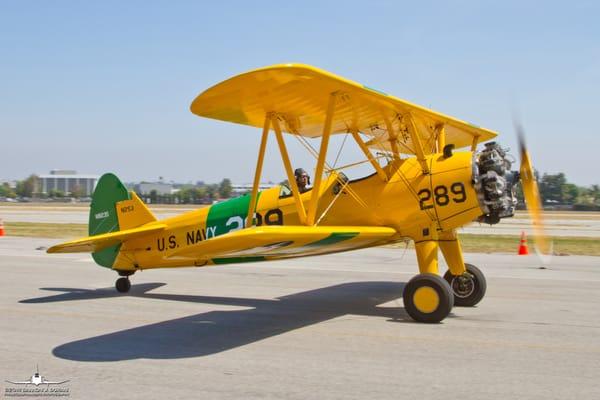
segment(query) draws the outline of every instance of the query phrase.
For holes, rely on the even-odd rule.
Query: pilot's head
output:
[[[310,178],[306,171],[302,168],[297,168],[295,171],[295,177],[298,187],[301,191],[305,189],[309,184],[310,186]]]

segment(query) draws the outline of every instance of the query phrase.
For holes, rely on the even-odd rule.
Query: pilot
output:
[[[307,173],[303,168],[297,168],[295,171],[295,177],[298,188],[301,194],[309,190],[308,186],[310,185],[310,177]]]

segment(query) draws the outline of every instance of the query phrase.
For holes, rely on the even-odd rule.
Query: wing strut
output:
[[[292,168],[288,153],[277,117],[273,114],[272,118],[272,122],[283,162],[295,202],[301,224],[305,224],[307,220],[306,212],[302,201],[300,197],[300,192]]]
[[[398,145],[398,140],[397,135],[390,120],[385,114],[382,110],[381,112],[382,116],[384,119],[386,126],[388,134],[389,140],[392,150],[395,159],[400,159],[400,157]]]
[[[328,146],[332,128],[333,115],[335,110],[336,98],[337,93],[335,92],[330,94],[323,130],[318,160],[317,163],[315,175],[315,183],[313,187],[308,210],[306,224],[310,226],[314,225],[315,221],[322,179]]]
[[[262,169],[268,136],[270,125],[271,119],[271,115],[267,114],[264,121],[263,129],[261,139],[260,147],[258,156],[253,185],[249,206],[246,225],[247,227],[251,227],[253,224],[253,219],[256,207],[259,186],[261,177]]]
[[[409,128],[409,132],[417,157],[417,159],[421,165],[423,174],[429,174],[429,166],[427,165],[421,139],[419,136],[417,127],[416,126],[414,120],[410,114],[408,114],[403,116],[407,120]]]
[[[287,150],[277,115],[272,112],[268,112],[265,116],[259,152],[257,161],[255,174],[246,223],[247,228],[253,226],[253,221],[256,205],[264,158],[269,131],[271,126],[274,131],[284,166],[295,202],[300,222],[305,225],[307,217],[305,209],[301,199],[299,190],[296,182]]]
[[[436,130],[437,136],[436,134],[437,144],[437,152],[440,153],[442,152],[446,144],[446,135],[445,128],[444,124],[439,124],[441,125],[436,126]]]
[[[351,132],[352,136],[371,164],[375,169],[379,177],[385,182],[389,179],[388,178],[385,172],[381,167],[378,161],[374,158],[372,154],[360,137],[356,129],[352,129]]]
[[[479,140],[479,136],[474,134],[471,147],[471,151],[476,151]]]

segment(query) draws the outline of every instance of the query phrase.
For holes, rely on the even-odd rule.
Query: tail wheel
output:
[[[117,280],[115,284],[116,290],[121,293],[125,293],[129,291],[130,290],[131,284],[128,278],[126,277],[122,277],[118,279]]]
[[[454,297],[448,283],[438,275],[430,274],[419,274],[413,278],[406,284],[403,294],[404,305],[407,312],[416,322],[435,323],[442,321],[451,312],[454,302]]]
[[[444,278],[449,284],[454,295],[454,303],[456,306],[471,307],[479,303],[483,298],[485,294],[487,286],[485,277],[481,271],[473,265],[465,263],[466,272],[462,275],[456,276],[447,271]]]

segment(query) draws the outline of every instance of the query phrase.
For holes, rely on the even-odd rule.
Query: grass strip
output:
[[[459,238],[463,251],[469,253],[510,253],[517,254],[518,249],[520,242],[520,235],[459,234]],[[577,255],[600,256],[600,239],[593,237],[576,237],[557,236],[549,238],[554,242],[554,255]],[[533,242],[531,238],[528,238],[528,246],[531,254],[535,253]],[[406,244],[400,243],[391,246],[396,247],[404,247]],[[409,248],[414,248],[414,244],[410,241]]]
[[[517,253],[520,242],[520,236],[516,235],[489,235],[467,234],[458,235],[465,252],[481,252],[485,253],[500,252]],[[549,238],[553,241],[554,255],[581,255],[600,256],[600,238],[590,237],[579,237],[555,236]],[[528,242],[530,253],[535,253],[534,242],[530,236]]]
[[[69,223],[47,223],[25,222],[4,222],[6,236],[34,237],[55,238],[76,238],[88,236],[88,229],[87,224]]]

